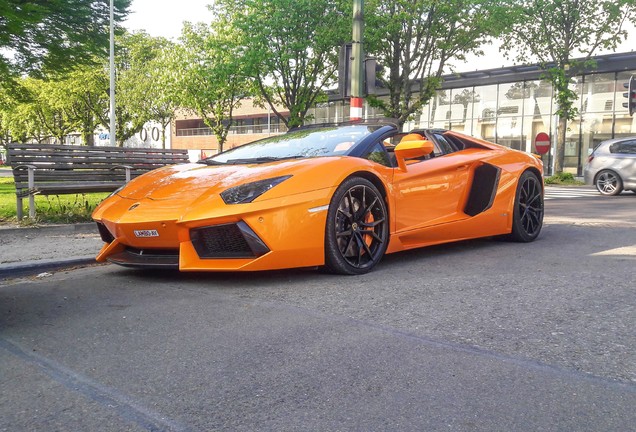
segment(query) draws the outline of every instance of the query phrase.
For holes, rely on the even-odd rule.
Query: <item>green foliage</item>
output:
[[[632,0],[530,0],[522,2],[514,2],[515,7],[510,9],[511,29],[503,35],[502,50],[506,56],[517,52],[516,59],[523,62],[538,61],[546,72],[544,77],[552,82],[558,106],[556,113],[560,116],[555,159],[555,172],[562,172],[564,158],[566,123],[578,114],[575,108],[576,95],[568,86],[572,83],[572,78],[582,66],[590,66],[590,57],[599,49],[613,49],[628,35],[624,25],[636,18],[636,2]],[[574,60],[580,56],[583,60]]]
[[[340,46],[351,38],[351,2],[342,0],[218,0],[213,8],[220,28],[235,32],[237,46],[245,47],[240,56],[246,65],[249,76],[253,79],[256,94],[260,96],[262,103],[270,106],[272,110],[287,127],[292,128],[303,124],[309,109],[325,98],[324,89],[331,87],[335,84],[338,51]],[[289,117],[280,113],[280,106],[289,111]]]
[[[463,60],[468,53],[481,54],[480,47],[501,32],[505,18],[504,2],[494,0],[449,0],[442,2],[431,0],[370,0],[365,4],[366,26],[366,44],[368,52],[386,69],[378,78],[389,91],[389,98],[385,100],[374,97],[369,98],[370,104],[380,109],[386,117],[395,118],[402,124],[409,120],[430,100],[441,83],[441,75],[451,60]],[[413,80],[417,80],[418,86],[412,86]]]
[[[143,97],[136,100],[140,110],[145,110],[149,120],[153,120],[160,124],[162,129],[161,137],[162,141],[162,147],[166,148],[166,130],[180,106],[181,98],[181,84],[178,79],[178,70],[182,67],[174,63],[176,51],[175,44],[163,38],[152,38],[146,48],[152,55],[142,63],[138,65],[138,78],[143,77],[138,83],[139,89],[137,93]]]
[[[67,101],[68,111],[76,126],[76,130],[82,134],[82,144],[87,145],[94,145],[93,139],[95,131],[100,122],[99,114],[107,110],[109,105],[108,90],[108,78],[104,67],[80,66],[61,76],[54,77],[58,82],[58,86],[62,89],[64,97]]]
[[[107,53],[109,37],[109,23],[110,9],[108,0],[32,0],[28,1],[18,0],[3,0],[0,4],[0,82],[6,81],[22,73],[44,72],[45,73],[66,71],[79,64],[92,64],[94,55]],[[127,14],[131,0],[115,0],[115,21],[121,23]]]
[[[175,76],[173,78],[182,89],[180,97],[181,105],[198,114],[207,126],[211,128],[217,139],[221,152],[232,122],[233,111],[248,92],[249,84],[240,47],[237,43],[238,38],[231,28],[221,28],[219,24],[214,28],[204,24],[186,24],[183,29],[181,39],[182,45],[175,50],[169,67]]]
[[[95,207],[105,198],[108,196],[108,193],[93,193],[91,194],[65,195],[53,196],[42,196],[36,195],[35,199],[36,209],[36,221],[29,221],[25,218],[24,223],[42,222],[49,223],[65,223],[86,222],[91,220],[90,216]],[[5,178],[0,178],[0,223],[5,222],[16,222],[16,207],[15,186],[12,178],[9,177]],[[28,200],[24,200],[25,206],[25,213],[28,213]]]
[[[81,132],[83,144],[92,145],[96,128],[101,125],[108,130],[110,125],[109,108],[109,80],[108,59],[104,58],[94,58],[101,66],[79,66],[61,73],[45,75],[42,79],[24,78],[15,79],[10,89],[0,86],[0,144],[5,145],[9,141],[23,142],[33,140],[40,142],[52,136],[60,143],[70,132]],[[164,38],[153,38],[142,32],[123,35],[117,38],[118,49],[116,58],[118,67],[116,86],[117,93],[116,116],[116,139],[119,145],[139,131],[148,120],[157,120],[163,127],[163,138],[165,144],[165,130],[177,111],[176,86],[174,69],[168,69],[164,61],[160,61],[172,45]]]
[[[561,172],[549,177],[544,179],[545,184],[550,184],[550,185],[554,184],[563,185],[582,185],[585,183],[580,181],[576,180],[573,174],[568,172]]]
[[[71,106],[74,102],[72,95],[68,93],[66,84],[64,80],[43,80],[31,78],[22,79],[22,84],[29,93],[30,97],[29,100],[23,101],[22,108],[27,114],[27,118],[35,119],[37,121],[32,126],[32,133],[35,134],[35,131],[44,132],[44,135],[55,137],[58,143],[63,143],[64,137],[75,130],[80,126],[73,115]]]

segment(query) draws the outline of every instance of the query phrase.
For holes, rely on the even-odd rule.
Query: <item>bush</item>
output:
[[[577,185],[581,185],[584,183],[575,179],[574,174],[567,172],[561,172],[549,177],[544,180],[545,184],[562,184]]]

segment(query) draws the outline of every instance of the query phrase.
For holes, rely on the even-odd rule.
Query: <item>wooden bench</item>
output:
[[[93,192],[112,192],[139,175],[163,166],[189,162],[187,150],[144,148],[98,147],[40,144],[9,144],[8,153],[15,181],[17,204],[17,216],[19,220],[23,217],[23,199],[29,197],[29,218],[35,218],[34,194],[47,195],[74,194]]]

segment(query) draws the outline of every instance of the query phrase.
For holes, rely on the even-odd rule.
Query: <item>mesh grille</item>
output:
[[[193,245],[199,256],[203,258],[241,258],[254,257],[255,255],[241,231],[236,224],[228,224],[196,229],[191,231],[191,237]]]

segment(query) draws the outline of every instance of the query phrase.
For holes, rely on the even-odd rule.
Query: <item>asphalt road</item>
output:
[[[567,191],[548,195],[546,225],[538,241],[526,245],[489,240],[472,241],[387,256],[376,271],[366,276],[342,277],[301,270],[245,274],[188,274],[132,271],[110,265],[63,272],[42,280],[24,279],[0,284],[0,431],[256,430],[291,431],[636,431],[636,303],[634,269],[636,262],[636,193],[613,197],[579,193],[570,198]]]

